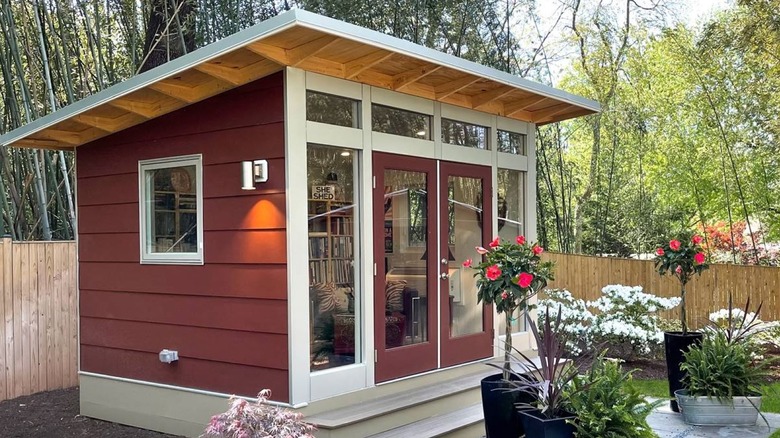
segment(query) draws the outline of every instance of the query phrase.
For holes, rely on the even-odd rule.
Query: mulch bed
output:
[[[50,391],[0,402],[0,437],[7,438],[66,438],[79,437],[102,438],[162,438],[174,436],[104,421],[79,416],[79,388],[69,388],[69,389]]]
[[[636,359],[623,363],[622,366],[623,370],[633,370],[633,378],[642,380],[651,379],[667,379],[666,361],[662,358],[660,359]]]

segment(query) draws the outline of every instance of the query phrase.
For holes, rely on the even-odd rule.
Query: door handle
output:
[[[443,271],[440,275],[440,279],[443,280],[447,280],[449,277],[448,273],[444,272]]]

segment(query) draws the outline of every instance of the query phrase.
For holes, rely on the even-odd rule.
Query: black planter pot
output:
[[[503,380],[503,375],[499,373],[485,378],[481,380],[482,403],[483,407],[486,432],[486,438],[517,438],[523,435],[524,430],[517,410],[516,404],[531,404],[535,399],[530,395],[518,390],[506,391],[515,387]]]
[[[670,405],[671,409],[675,412],[679,412],[679,408],[675,397],[674,392],[680,389],[684,389],[682,381],[686,373],[680,369],[680,365],[683,363],[684,359],[683,353],[692,345],[698,344],[703,337],[702,333],[696,332],[688,332],[687,336],[679,332],[664,332],[665,350],[669,388],[669,393],[671,398]]]
[[[526,438],[574,438],[575,427],[566,420],[574,420],[574,415],[563,417],[548,419],[538,410],[533,409],[520,412],[524,429],[526,434]]]

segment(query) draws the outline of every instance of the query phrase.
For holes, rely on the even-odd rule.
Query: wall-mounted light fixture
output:
[[[255,160],[251,161],[242,161],[242,190],[254,190],[256,183],[266,182],[268,179],[268,165],[267,160]]]

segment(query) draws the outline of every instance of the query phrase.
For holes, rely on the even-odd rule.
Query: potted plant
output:
[[[594,361],[589,370],[582,375],[575,377],[565,391],[564,396],[567,400],[569,411],[575,413],[577,420],[573,424],[578,438],[595,438],[610,437],[633,438],[653,438],[657,436],[647,423],[647,418],[654,408],[664,401],[648,402],[638,389],[632,385],[632,372],[622,370],[617,361],[605,359],[603,354]]]
[[[714,325],[705,330],[705,335],[699,344],[692,346],[684,355],[684,361],[681,367],[685,371],[684,388],[675,392],[684,421],[689,424],[726,426],[739,425],[754,425],[757,421],[762,399],[759,386],[759,382],[768,376],[772,360],[762,358],[765,350],[757,343],[751,341],[751,337],[758,333],[759,324],[758,315],[761,309],[760,304],[755,313],[749,313],[750,300],[747,303],[744,312],[734,309],[730,298],[726,324],[722,326]]]
[[[463,263],[465,268],[473,267],[476,271],[474,275],[477,280],[477,299],[485,305],[495,305],[496,313],[505,315],[506,331],[505,330],[504,359],[501,368],[503,373],[487,377],[481,381],[483,405],[487,438],[517,438],[523,433],[514,405],[523,401],[524,396],[521,392],[506,391],[511,376],[510,363],[512,348],[512,339],[511,326],[518,309],[528,310],[528,301],[552,279],[553,263],[541,261],[540,254],[544,251],[541,246],[527,242],[524,236],[517,236],[514,242],[510,241],[501,242],[497,236],[488,246],[489,250],[482,247],[476,247],[476,252],[484,258],[476,265],[470,258]]]
[[[686,311],[686,286],[695,274],[701,275],[708,267],[701,245],[702,237],[694,234],[690,239],[672,240],[656,250],[655,266],[658,273],[662,276],[669,274],[677,279],[680,284],[680,314],[681,332],[664,332],[664,341],[669,389],[671,409],[675,412],[679,412],[677,402],[674,398],[674,392],[682,387],[682,381],[685,375],[680,366],[683,360],[683,354],[690,346],[699,342],[703,338],[701,333],[688,331]]]
[[[562,312],[560,306],[555,316],[551,316],[547,307],[540,330],[526,313],[526,318],[533,337],[538,347],[538,362],[517,349],[510,356],[510,368],[513,379],[507,381],[512,387],[512,392],[519,392],[530,396],[531,402],[521,403],[518,408],[526,438],[572,438],[575,432],[575,415],[568,409],[570,397],[579,391],[570,384],[577,376],[582,365],[593,358],[589,352],[574,357],[566,345],[569,345],[568,332],[562,321]]]

